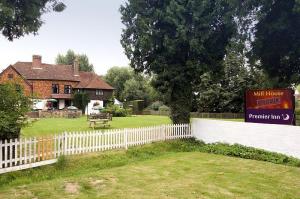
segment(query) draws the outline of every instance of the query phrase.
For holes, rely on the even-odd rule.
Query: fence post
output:
[[[63,154],[66,155],[67,155],[67,134],[65,131],[63,135],[64,135],[64,145]]]
[[[161,140],[166,140],[166,125],[162,125],[161,128]]]
[[[124,147],[126,151],[128,148],[128,142],[127,144],[128,140],[128,130],[126,127],[124,130]]]
[[[0,168],[2,168],[2,163],[3,159],[2,155],[3,151],[2,153],[3,148],[2,141],[0,138]]]

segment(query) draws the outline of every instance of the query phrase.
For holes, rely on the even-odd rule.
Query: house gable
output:
[[[9,82],[13,82],[18,84],[22,86],[24,90],[25,95],[30,96],[32,95],[32,86],[29,81],[26,80],[14,67],[10,65],[9,67],[8,67],[0,73],[0,84],[1,84]]]

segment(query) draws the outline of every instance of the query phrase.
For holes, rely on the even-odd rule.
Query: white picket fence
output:
[[[141,145],[157,141],[192,137],[190,124],[175,124],[173,125],[163,125],[159,126],[112,130],[84,132],[66,132],[60,135],[56,135],[47,137],[33,138],[25,138],[5,140],[4,141],[0,140],[0,174],[8,172],[40,166],[55,163],[60,155],[67,155],[78,154],[124,148],[126,149],[131,146]]]

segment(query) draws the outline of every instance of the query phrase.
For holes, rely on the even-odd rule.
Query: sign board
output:
[[[294,91],[291,89],[270,89],[266,90],[250,90],[246,91],[245,96],[245,122],[263,123],[274,124],[279,124],[294,125],[295,121],[294,108],[295,110],[295,102]]]

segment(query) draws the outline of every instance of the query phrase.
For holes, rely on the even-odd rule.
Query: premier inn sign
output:
[[[245,121],[248,122],[260,123],[279,124],[294,125],[295,121],[294,112],[295,106],[295,102],[294,91],[291,89],[272,89],[270,90],[250,90],[246,91],[245,96]]]

